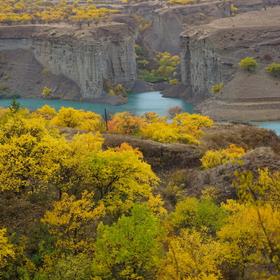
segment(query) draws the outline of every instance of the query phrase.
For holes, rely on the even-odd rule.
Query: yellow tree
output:
[[[55,116],[56,116],[57,113],[55,109],[47,105],[44,105],[44,106],[38,109],[33,113],[34,117],[38,116],[38,115],[48,120],[50,120]]]
[[[47,188],[49,184],[54,185],[59,191],[63,190],[67,190],[81,183],[82,177],[83,170],[78,166],[81,166],[81,151],[74,147],[75,140],[71,143],[67,142],[64,137],[58,135],[56,131],[48,128],[45,120],[31,113],[31,118],[28,116],[12,116],[1,126],[0,135],[0,165],[1,169],[0,178],[0,191],[38,191]],[[100,148],[100,140],[94,140],[100,137],[88,140],[94,142],[93,146],[97,145]],[[89,145],[83,149],[88,149]]]
[[[80,110],[76,110],[72,108],[68,108],[62,107],[59,111],[57,115],[52,119],[51,124],[56,126],[59,127],[67,127],[94,132],[98,131],[102,131],[104,125],[101,116],[93,112],[88,112]]]
[[[4,228],[0,228],[0,270],[4,268],[9,262],[11,260],[15,258],[15,251],[13,246],[9,241],[8,237],[7,236],[7,230]]]
[[[280,272],[279,266],[280,238],[280,214],[279,210],[273,209],[271,205],[267,203],[262,205],[242,204],[235,201],[228,201],[228,203],[224,205],[225,208],[230,214],[227,222],[218,233],[218,236],[226,245],[228,249],[224,257],[230,268],[231,269],[237,266],[241,277],[244,277],[245,272],[252,267],[256,267],[259,269],[254,269],[252,275],[257,280],[262,274],[265,280],[269,277]],[[264,277],[266,274],[267,278]]]
[[[119,214],[126,211],[131,208],[134,203],[138,201],[148,200],[152,193],[152,186],[155,186],[158,182],[158,178],[153,172],[149,164],[144,162],[142,154],[127,144],[122,144],[120,148],[106,150],[95,153],[91,155],[88,162],[89,166],[88,177],[89,183],[96,195],[96,198],[105,204],[107,213],[115,214]]]
[[[93,250],[92,243],[94,239],[93,229],[96,227],[99,220],[104,214],[104,205],[101,203],[96,207],[93,200],[94,194],[89,192],[84,192],[81,198],[79,199],[74,196],[63,193],[61,200],[54,202],[52,210],[47,211],[42,219],[42,222],[47,225],[50,233],[55,239],[56,244],[56,248],[65,252],[67,251],[75,253],[89,251]]]
[[[197,231],[182,230],[179,236],[170,237],[168,241],[168,251],[164,260],[163,261],[159,271],[157,279],[168,280],[174,279],[175,280],[216,280],[221,279],[221,273],[219,269],[219,262],[221,247],[219,243],[206,236],[202,233],[196,232]]]
[[[280,172],[271,173],[266,169],[260,169],[257,179],[251,171],[240,173],[236,173],[236,180],[234,184],[236,187],[240,201],[246,204],[246,210],[242,211],[251,211],[251,215],[255,223],[251,222],[251,225],[254,225],[254,229],[261,236],[258,240],[261,242],[256,248],[256,250],[264,252],[271,265],[280,273],[280,248],[279,244],[280,238],[280,218],[279,214],[280,198]],[[244,208],[240,207],[241,211]]]
[[[144,124],[144,122],[141,117],[136,116],[128,112],[122,112],[114,115],[112,119],[108,122],[108,126],[109,132],[113,133],[126,134],[136,135],[139,133],[140,129]]]

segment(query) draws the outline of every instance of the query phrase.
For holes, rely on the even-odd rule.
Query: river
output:
[[[138,115],[142,115],[146,112],[155,112],[162,116],[167,115],[170,108],[176,106],[180,106],[184,111],[189,112],[193,112],[193,108],[192,104],[186,102],[180,99],[176,98],[167,98],[162,96],[160,92],[146,92],[144,93],[130,94],[128,98],[128,102],[126,104],[114,106],[115,105],[102,104],[77,101],[60,100],[60,99],[51,100],[35,98],[25,98],[27,99],[20,98],[16,100],[21,104],[21,106],[25,107],[31,110],[34,110],[41,107],[46,104],[58,110],[62,107],[72,107],[76,109],[82,109],[88,111],[93,111],[99,114],[103,115],[106,107],[107,112],[112,113],[127,111],[131,112]],[[8,107],[11,103],[11,99],[0,99],[0,107]]]
[[[72,107],[76,109],[81,109],[89,111],[93,111],[99,114],[104,114],[105,107],[108,113],[113,113],[127,111],[131,112],[138,115],[142,115],[146,112],[155,112],[162,116],[168,115],[168,110],[172,107],[177,106],[181,107],[183,111],[193,113],[193,108],[192,104],[186,102],[178,98],[171,98],[163,97],[160,92],[146,92],[144,93],[130,94],[128,98],[128,102],[126,104],[114,106],[113,105],[92,103],[86,102],[76,101],[60,100],[58,99],[54,100],[50,100],[35,98],[30,98],[26,99],[20,98],[16,100],[21,104],[21,106],[25,107],[31,110],[34,110],[41,107],[46,104],[51,106],[58,110],[62,107]],[[267,129],[274,130],[280,136],[280,121],[267,121],[265,122],[258,122],[253,124]],[[11,103],[11,99],[0,99],[0,107],[8,107]]]
[[[263,122],[253,122],[253,124],[258,126],[264,128],[271,130],[273,130],[279,137],[280,135],[280,121],[267,121]]]

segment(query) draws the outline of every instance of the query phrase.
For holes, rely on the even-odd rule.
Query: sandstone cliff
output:
[[[188,95],[194,100],[199,102],[212,96],[210,90],[213,85],[219,83],[224,83],[224,87],[223,92],[200,106],[201,111],[217,119],[234,120],[252,120],[279,119],[280,84],[279,79],[274,78],[265,71],[265,67],[272,62],[279,62],[280,52],[280,8],[272,8],[257,12],[251,12],[233,17],[216,20],[207,25],[192,28],[182,34],[182,79],[187,89]],[[241,59],[248,56],[254,57],[258,62],[258,67],[256,73],[249,73],[240,69],[238,64]]]
[[[90,29],[83,29],[79,30],[72,27],[62,26],[20,26],[0,27],[0,82],[4,88],[6,88],[10,94],[18,94],[24,96],[35,96],[40,94],[42,87],[47,86],[52,88],[55,92],[56,96],[67,98],[76,98],[88,100],[101,98],[104,94],[104,82],[108,81],[112,84],[124,84],[128,89],[132,87],[136,78],[136,67],[134,47],[134,35],[132,30],[124,23],[118,23],[116,22]]]

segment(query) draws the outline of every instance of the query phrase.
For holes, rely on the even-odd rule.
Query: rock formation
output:
[[[233,0],[229,1],[203,0],[198,1],[194,1],[194,4],[180,5],[169,5],[164,2],[143,2],[129,6],[124,9],[127,13],[145,18],[150,24],[148,28],[146,28],[142,35],[143,44],[151,51],[167,51],[173,53],[180,53],[180,34],[187,28],[197,25],[206,24],[216,19],[230,16],[230,5],[231,3],[238,7],[238,13],[242,13],[250,11],[259,10],[263,9],[264,5],[268,6],[273,1],[273,4],[280,4],[279,0]]]
[[[76,29],[72,27],[62,26],[4,26],[0,27],[0,84],[7,89],[10,94],[18,94],[24,96],[35,96],[39,94],[44,86],[49,86],[55,91],[55,95],[59,97],[70,98],[77,98],[85,100],[91,100],[101,98],[104,94],[104,83],[108,82],[111,84],[124,84],[128,89],[132,87],[136,79],[136,67],[134,47],[134,32],[124,23],[116,22],[90,29]]]
[[[217,192],[217,196],[220,201],[224,201],[230,198],[236,198],[236,189],[233,185],[234,180],[236,180],[235,172],[241,173],[245,172],[249,170],[257,174],[258,170],[268,168],[272,172],[278,171],[280,167],[280,159],[279,155],[272,151],[272,149],[268,147],[262,147],[251,151],[246,154],[242,159],[242,164],[234,164],[230,163],[218,166],[214,168],[206,170],[193,170],[189,172],[189,176],[188,180],[192,181],[192,188],[188,190],[188,189],[185,190],[187,194],[197,195],[201,194],[201,191],[206,187],[215,186]]]
[[[279,79],[273,77],[265,71],[266,66],[273,62],[279,62],[280,52],[280,8],[269,8],[262,11],[245,13],[234,17],[225,18],[213,21],[209,24],[191,28],[181,35],[183,49],[182,54],[182,79],[187,89],[188,96],[198,102],[213,96],[210,92],[212,86],[218,83],[223,83],[224,87],[221,94],[218,94],[200,106],[202,113],[207,114],[216,119],[229,120],[249,120],[280,119],[280,83]],[[242,59],[249,56],[254,58],[258,61],[258,66],[255,73],[250,73],[239,68],[238,63]]]

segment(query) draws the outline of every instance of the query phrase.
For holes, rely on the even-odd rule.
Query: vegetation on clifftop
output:
[[[0,23],[5,23],[9,24],[16,23],[54,23],[61,22],[84,23],[96,22],[117,11],[112,9],[106,8],[98,8],[90,1],[88,1],[87,5],[79,5],[79,1],[74,1],[72,3],[62,0],[56,3],[48,1],[44,1],[38,0],[39,1],[21,0],[0,0]]]

